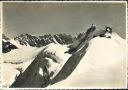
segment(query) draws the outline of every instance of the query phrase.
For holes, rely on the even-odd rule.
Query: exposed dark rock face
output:
[[[31,46],[36,46],[38,44],[36,43],[38,40],[38,38],[34,36],[32,36],[28,34],[22,34],[14,38],[14,40],[18,40],[21,45],[25,45],[29,44]]]
[[[40,53],[30,65],[23,73],[18,76],[16,80],[10,87],[11,88],[15,87],[20,88],[32,88],[47,87],[50,83],[49,72],[47,70],[46,63],[47,65],[46,59],[45,61],[43,53]],[[40,74],[39,73],[40,68],[41,68],[43,72],[43,76]]]
[[[2,40],[2,53],[7,53],[11,51],[13,49],[19,49],[14,45],[9,42],[10,41],[5,42]]]
[[[70,45],[69,46],[70,50],[69,48],[69,53],[77,52],[75,51],[78,50],[78,46],[79,48],[81,44],[86,41],[86,42],[92,39],[93,37],[93,35],[94,31],[95,33],[96,27],[92,25],[86,32],[85,34],[85,32],[81,33],[78,35],[77,40],[76,40]]]
[[[17,46],[16,46],[9,42],[10,39],[6,36],[4,35],[6,34],[2,34],[2,53],[6,53],[11,51],[13,49],[17,49]]]

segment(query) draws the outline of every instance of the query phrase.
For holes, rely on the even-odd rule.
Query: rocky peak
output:
[[[22,34],[14,38],[14,40],[18,40],[19,41],[21,45],[25,45],[29,44],[30,46],[37,47],[41,47],[49,44],[52,43],[67,44],[69,44],[73,42],[73,37],[71,35],[61,34],[52,35],[50,34],[39,36],[38,37],[30,35],[31,34]]]

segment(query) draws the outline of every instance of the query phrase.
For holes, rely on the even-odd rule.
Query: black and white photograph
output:
[[[97,88],[127,88],[127,69],[126,36],[126,14],[127,2],[124,1],[116,2],[117,1],[109,2],[110,1],[102,2],[54,2],[3,2],[2,5],[2,38],[1,43],[2,41],[1,75],[1,84],[2,88],[38,88],[61,89],[67,89],[74,88],[72,89]]]

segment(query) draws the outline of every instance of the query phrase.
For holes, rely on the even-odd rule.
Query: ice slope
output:
[[[125,40],[120,37],[115,33],[112,33],[111,38],[105,38],[97,37],[93,39],[89,42],[89,46],[86,53],[80,62],[77,67],[68,78],[62,81],[52,85],[47,88],[82,88],[103,88],[108,88],[121,87],[125,87],[126,80],[126,44]]]

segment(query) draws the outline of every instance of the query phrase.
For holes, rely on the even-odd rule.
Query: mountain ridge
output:
[[[57,34],[54,35],[48,34],[40,36],[35,36],[25,33],[27,34],[22,34],[17,36],[12,39],[9,39],[4,33],[2,36],[2,41],[3,47],[2,52],[5,53],[10,52],[11,50],[11,46],[12,48],[12,49],[16,49],[19,47],[17,46],[12,42],[11,41],[11,40],[19,42],[20,45],[24,45],[26,46],[28,45],[34,47],[42,47],[47,45],[51,43],[58,43],[62,45],[69,45],[69,49],[70,47],[71,49],[70,51],[74,50],[74,47],[75,49],[78,45],[79,44],[85,40],[86,40],[90,37],[92,36],[94,37],[98,36],[103,37],[105,37],[105,35],[107,32],[112,33],[112,29],[109,27],[105,27],[105,29],[103,30],[98,31],[94,25],[93,25],[89,28],[88,28],[86,32],[82,32],[78,34],[79,35],[73,37],[72,35],[66,34],[65,33]]]

